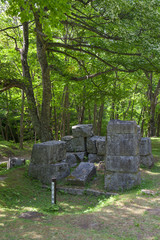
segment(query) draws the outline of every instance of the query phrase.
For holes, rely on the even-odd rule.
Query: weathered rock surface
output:
[[[139,154],[139,147],[138,143],[137,134],[118,134],[114,134],[114,131],[113,134],[107,136],[107,155],[114,156],[134,156],[138,154]]]
[[[106,162],[106,164],[107,170],[111,171],[124,172],[137,173],[139,169],[140,158],[137,154],[137,156],[108,156]]]
[[[30,176],[39,180],[43,183],[45,184],[49,184],[51,183],[51,179],[54,178],[58,180],[62,179],[66,177],[70,174],[70,169],[67,163],[63,162],[62,163],[50,164],[35,164],[31,163],[29,166],[29,176]]]
[[[77,165],[79,162],[75,154],[73,153],[71,153],[67,152],[66,157],[66,162],[68,163],[69,167],[73,167],[77,166]]]
[[[140,163],[144,166],[150,168],[154,165],[154,158],[152,154],[151,141],[151,139],[146,137],[147,138],[141,138],[140,145]]]
[[[7,163],[7,169],[8,169],[19,166],[25,165],[25,159],[20,159],[16,157],[13,157],[9,158],[9,159]]]
[[[141,138],[140,147],[140,155],[145,156],[152,154],[151,141],[151,139],[146,137],[147,138]]]
[[[135,121],[127,121],[113,120],[109,122],[107,129],[107,141],[106,152],[105,163],[106,167],[105,182],[105,188],[110,191],[117,191],[122,190],[129,189],[136,185],[140,184],[140,179],[139,166],[140,162],[139,149],[139,136],[137,132],[139,131],[137,125]]]
[[[65,159],[66,157],[66,143],[63,141],[50,141],[42,143],[34,144],[32,151],[31,158],[31,163],[38,164],[53,164],[61,161]]]
[[[77,137],[69,136],[65,136],[62,138],[63,139],[61,140],[66,142],[66,151],[69,152],[84,152],[85,150],[85,141],[84,137]]]
[[[105,188],[109,191],[122,191],[128,189],[130,189],[135,186],[140,184],[141,182],[141,177],[140,172],[136,173],[127,173],[111,172],[107,171],[105,177]]]
[[[73,137],[89,137],[93,136],[93,125],[91,124],[79,124],[72,127],[72,133]]]
[[[99,137],[97,136],[92,136],[94,137],[87,138],[87,152],[92,154],[96,154],[97,152],[97,150],[96,143]]]
[[[154,167],[153,166],[155,161],[154,158],[152,154],[151,154],[147,156],[140,156],[140,163],[144,166],[148,168]]]
[[[106,151],[106,137],[104,136],[99,136],[96,142],[97,154],[97,155],[104,156]]]
[[[96,154],[88,154],[88,162],[95,163],[97,163],[103,160],[104,158],[104,156],[100,156]]]
[[[68,182],[72,184],[80,185],[84,186],[92,177],[96,175],[96,168],[93,163],[83,162],[81,162],[77,168],[72,172],[70,176],[67,177]]]
[[[111,120],[108,125],[107,128],[107,135],[112,135],[113,133],[116,134],[137,134],[137,125],[135,121],[127,121],[115,120]]]

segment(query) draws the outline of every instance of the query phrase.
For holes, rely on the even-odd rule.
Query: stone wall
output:
[[[98,162],[104,160],[105,151],[106,147],[105,148],[106,142],[106,137],[99,136],[95,136],[93,132],[93,125],[91,124],[80,124],[72,127],[72,136],[64,136],[61,140],[66,142],[66,148],[67,154],[66,161],[69,165],[70,167],[74,167],[79,163],[85,161],[92,162],[90,163]]]

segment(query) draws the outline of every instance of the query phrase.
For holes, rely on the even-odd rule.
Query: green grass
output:
[[[157,161],[152,169],[141,168],[142,178],[142,184],[133,189],[109,198],[89,196],[84,195],[80,196],[75,196],[58,192],[57,195],[57,206],[51,205],[51,192],[49,188],[43,188],[41,183],[28,177],[28,168],[29,162],[28,160],[26,166],[8,170],[6,170],[6,164],[0,165],[0,176],[8,176],[2,181],[0,181],[0,239],[5,240],[40,239],[45,239],[49,240],[56,239],[76,240],[87,239],[115,239],[119,240],[154,239],[160,239],[160,216],[158,211],[159,207],[160,195],[160,138],[152,138],[152,146],[153,154]],[[35,211],[43,213],[44,217],[37,219],[25,219],[19,218],[20,214],[27,211]],[[104,178],[103,174],[99,173],[97,177],[98,184],[93,180],[87,187],[103,190]],[[153,190],[158,193],[154,195],[142,194],[141,189],[148,189]],[[6,147],[9,150],[14,149],[14,143],[9,143]],[[157,214],[151,214],[147,209],[157,209]],[[0,144],[0,150],[6,148],[4,142]],[[24,153],[27,154],[27,148]],[[59,184],[62,185],[63,181]]]

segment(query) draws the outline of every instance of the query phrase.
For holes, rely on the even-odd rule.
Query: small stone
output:
[[[20,159],[16,157],[11,157],[13,158],[9,158],[7,165],[7,169],[8,169],[15,167],[25,165],[25,159],[21,158],[23,159]]]

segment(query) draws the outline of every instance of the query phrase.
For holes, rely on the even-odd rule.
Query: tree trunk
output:
[[[98,105],[94,104],[94,115],[93,124],[94,134],[97,134],[97,106]]]
[[[5,140],[5,137],[2,123],[1,118],[0,119],[0,123],[1,133],[4,140]]]
[[[160,135],[160,114],[158,114],[157,121],[157,129],[156,136],[159,137]]]
[[[51,93],[51,89],[50,72],[47,58],[46,51],[45,41],[44,40],[41,33],[43,33],[42,24],[40,23],[39,14],[36,12],[34,12],[35,21],[36,25],[36,36],[37,52],[38,60],[41,68],[42,76],[43,95],[42,102],[41,121],[41,141],[45,141],[53,139],[52,138],[52,133],[50,123],[50,113]]]
[[[25,81],[24,91],[25,91],[28,103],[28,108],[30,113],[33,126],[39,138],[40,138],[40,127],[41,129],[39,118],[37,112],[36,103],[35,101],[33,89],[31,76],[30,74],[28,62],[28,50],[29,46],[28,31],[28,22],[25,22],[21,25],[23,25],[23,48],[21,49],[16,49],[19,50],[21,55],[21,59],[23,74]]]
[[[23,121],[24,117],[24,103],[25,97],[24,96],[24,92],[22,89],[21,93],[22,95],[21,100],[22,98],[21,111],[20,126],[20,149],[23,149],[23,145],[24,131]]]
[[[100,137],[101,133],[102,121],[103,116],[104,104],[105,103],[101,104],[99,111],[98,121],[97,126],[97,135],[99,135]]]

